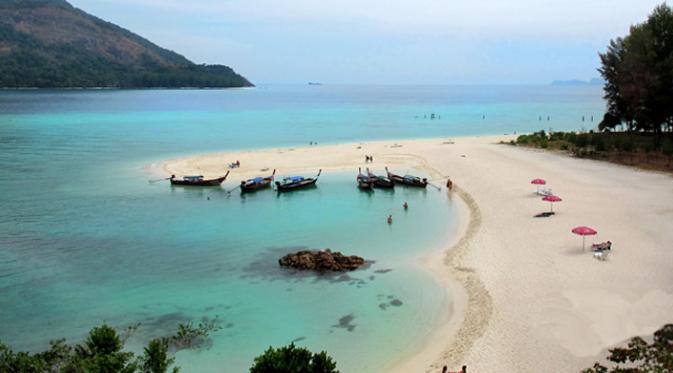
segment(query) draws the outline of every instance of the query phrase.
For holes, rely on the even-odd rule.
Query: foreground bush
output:
[[[168,354],[169,347],[175,349],[172,343],[173,337],[151,340],[145,348],[143,356],[136,356],[131,352],[123,351],[125,338],[121,337],[115,329],[103,323],[103,325],[92,329],[83,343],[72,346],[67,345],[63,339],[50,342],[51,348],[47,351],[32,354],[27,352],[15,352],[8,346],[0,342],[0,372],[5,373],[78,373],[82,372],[91,373],[166,373],[170,371],[177,373],[180,369],[176,367],[170,369],[175,359]],[[129,328],[128,333],[133,332],[135,328]]]
[[[290,345],[276,349],[271,347],[261,355],[255,358],[254,363],[250,370],[250,373],[338,373],[335,362],[328,356],[326,352],[314,353],[304,348],[296,347],[292,342]]]
[[[652,343],[648,343],[643,339],[639,337],[632,338],[626,348],[616,348],[609,350],[610,353],[607,359],[614,364],[609,368],[599,363],[595,363],[593,367],[583,370],[582,373],[656,373],[673,372],[673,324],[667,324],[654,333],[654,337]]]
[[[220,330],[219,319],[205,319],[196,326],[191,323],[180,324],[175,335],[151,340],[144,349],[143,354],[139,356],[123,350],[125,342],[140,324],[128,328],[121,335],[113,328],[105,324],[91,330],[83,343],[72,346],[66,344],[64,339],[50,342],[50,350],[37,353],[15,352],[8,346],[0,342],[0,373],[176,373],[180,372],[180,367],[172,367],[175,361],[171,354],[186,348],[197,348],[202,345],[212,331]],[[261,355],[254,359],[254,364],[250,369],[250,373],[337,373],[336,364],[326,352],[313,353],[305,348],[299,348],[292,344],[276,349],[271,347]]]

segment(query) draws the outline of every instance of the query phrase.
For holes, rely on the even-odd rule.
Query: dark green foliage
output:
[[[0,372],[17,373],[28,373],[57,372],[69,362],[72,348],[66,345],[64,340],[59,340],[50,342],[51,347],[50,350],[36,354],[32,354],[25,352],[14,353],[8,346],[0,343]]]
[[[585,133],[576,134],[574,146],[581,148],[587,147],[590,143],[590,139],[589,134]]]
[[[594,147],[596,151],[602,152],[607,150],[607,146],[606,144],[605,137],[601,136],[592,136],[591,140]]]
[[[239,87],[252,86],[247,80],[225,65],[197,65],[178,54],[159,47],[143,38],[115,25],[99,19],[73,7],[64,0],[4,0],[0,5],[0,87],[11,88],[31,87],[44,88],[89,87],[131,88],[142,87]]]
[[[662,144],[662,151],[665,155],[669,156],[673,156],[673,141],[670,137],[666,137],[668,138],[665,138]]]
[[[144,349],[144,355],[141,359],[141,369],[143,373],[167,373],[169,368],[174,362],[175,358],[168,356],[168,342],[164,339],[153,339]],[[173,373],[177,373],[180,369],[176,367],[172,371]]]
[[[324,351],[319,353],[313,353],[305,348],[297,347],[292,342],[291,344],[277,349],[270,347],[261,355],[255,358],[253,366],[250,369],[250,373],[337,373],[336,364]]]
[[[600,55],[602,66],[599,70],[606,82],[604,89],[608,106],[608,110],[599,126],[604,131],[612,130],[624,123],[629,131],[634,130],[659,133],[666,130],[673,131],[673,9],[665,3],[655,8],[645,23],[632,26],[628,36],[612,40],[606,52]]]
[[[63,339],[51,342],[51,348],[47,351],[33,354],[26,352],[14,352],[6,345],[0,342],[0,373],[135,373],[167,373],[173,364],[175,359],[169,355],[169,350],[174,349],[194,348],[208,337],[209,333],[220,329],[217,317],[213,319],[206,319],[194,327],[192,323],[181,324],[177,334],[170,337],[151,340],[145,348],[143,356],[137,357],[131,352],[123,351],[125,340],[138,328],[139,324],[128,327],[121,337],[116,330],[106,324],[92,329],[84,342],[73,347],[67,345]],[[177,373],[180,369],[175,367],[170,372]]]
[[[174,335],[166,339],[167,343],[176,350],[195,347],[204,342],[208,335],[212,332],[220,330],[221,326],[218,318],[216,317],[212,319],[205,319],[195,326],[192,322],[185,324],[179,324],[177,333]]]
[[[76,372],[109,373],[131,373],[136,371],[137,367],[133,353],[122,351],[123,344],[116,331],[112,328],[104,324],[102,326],[92,329],[84,344],[75,346],[75,353],[68,365],[66,370]]]
[[[626,348],[617,348],[611,349],[607,359],[611,362],[614,363],[612,367],[607,367],[599,363],[595,363],[593,367],[583,370],[582,373],[656,373],[673,372],[673,324],[667,324],[654,333],[653,343],[648,343],[640,337],[633,337]]]
[[[568,132],[549,132],[540,131],[529,134],[520,135],[515,141],[515,145],[545,149],[568,151],[576,157],[602,159],[624,164],[651,169],[664,170],[673,170],[673,135],[664,132],[658,133],[634,132],[588,132],[584,133]]]

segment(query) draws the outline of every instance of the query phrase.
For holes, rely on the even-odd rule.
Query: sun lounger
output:
[[[596,244],[592,244],[591,248],[593,252],[594,251],[610,251],[611,249],[611,242],[609,241],[605,242],[604,242]]]
[[[599,251],[595,251],[593,254],[594,258],[604,261],[606,260],[610,252],[610,250],[603,250]]]
[[[537,192],[537,194],[544,196],[549,196],[553,195],[552,189],[550,188],[540,188]]]
[[[553,212],[544,212],[534,215],[534,217],[539,218],[545,217],[549,217],[556,214]]]

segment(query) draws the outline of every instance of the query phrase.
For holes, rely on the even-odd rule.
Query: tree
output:
[[[667,324],[654,333],[654,337],[652,343],[648,344],[645,340],[640,337],[633,337],[626,348],[617,348],[611,349],[607,359],[616,365],[610,368],[596,362],[593,367],[583,370],[582,373],[656,373],[673,372],[673,324]]]
[[[144,349],[144,355],[142,359],[142,373],[167,373],[169,368],[174,362],[175,358],[168,356],[168,342],[164,339],[155,339],[150,341]],[[175,373],[179,372],[179,368],[175,367],[171,372]]]
[[[610,130],[623,123],[631,130],[636,130],[660,133],[663,128],[670,128],[673,118],[673,9],[664,3],[656,8],[644,23],[632,26],[628,36],[611,41],[605,53],[600,54],[601,64],[599,71],[606,82],[604,89],[607,102],[607,113],[599,127],[603,130]]]
[[[21,352],[15,353],[6,345],[0,343],[0,372],[25,373],[59,372],[67,363],[73,349],[65,344],[65,340],[59,340],[50,342],[51,348],[47,351],[32,355],[26,352]]]
[[[250,373],[338,373],[335,362],[328,356],[326,352],[314,353],[305,348],[297,347],[292,342],[290,345],[278,348],[269,347],[263,354],[255,358],[253,366],[250,369]]]
[[[75,354],[72,359],[71,364],[67,367],[68,371],[79,372],[104,373],[131,373],[136,371],[137,367],[133,353],[122,351],[123,343],[115,330],[106,324],[92,329],[84,344],[75,346]]]
[[[220,320],[216,318],[205,318],[195,327],[191,322],[180,325],[175,336],[151,340],[145,348],[142,356],[136,357],[133,352],[123,351],[125,341],[139,328],[140,324],[133,325],[125,329],[120,336],[116,330],[106,324],[93,328],[83,343],[72,347],[65,343],[65,338],[50,342],[51,347],[48,351],[32,354],[28,352],[15,352],[8,346],[0,342],[0,372],[5,373],[133,373],[137,372],[148,373],[167,373],[176,358],[169,356],[169,349],[173,351],[188,348],[197,348],[206,341],[210,333],[221,329]],[[315,359],[316,366],[322,367],[337,366],[325,355]],[[179,373],[180,367],[173,367],[171,373]],[[316,372],[333,372],[326,370],[312,370]]]

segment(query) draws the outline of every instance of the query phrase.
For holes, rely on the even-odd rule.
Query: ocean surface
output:
[[[354,173],[325,173],[315,189],[280,195],[270,190],[244,196],[226,192],[240,181],[234,172],[222,188],[173,188],[164,182],[150,183],[146,165],[162,159],[201,152],[350,141],[525,132],[542,129],[566,130],[595,128],[604,111],[601,87],[501,86],[261,86],[250,90],[0,91],[0,339],[16,349],[39,350],[47,347],[49,340],[62,337],[77,343],[92,327],[104,322],[120,328],[141,323],[127,343],[134,350],[154,337],[172,334],[179,323],[216,318],[221,326],[201,348],[177,352],[177,363],[187,372],[245,372],[264,349],[294,341],[313,350],[328,350],[343,372],[381,372],[418,350],[429,333],[448,316],[451,300],[432,277],[419,267],[418,258],[442,247],[453,237],[458,222],[453,203],[442,191],[397,188],[393,191],[359,192],[354,185]],[[337,276],[296,275],[277,268],[277,258],[286,252],[304,247],[339,250],[375,261],[368,268]],[[390,227],[384,220],[392,213],[395,221]],[[409,212],[402,209],[403,201],[410,203]]]

